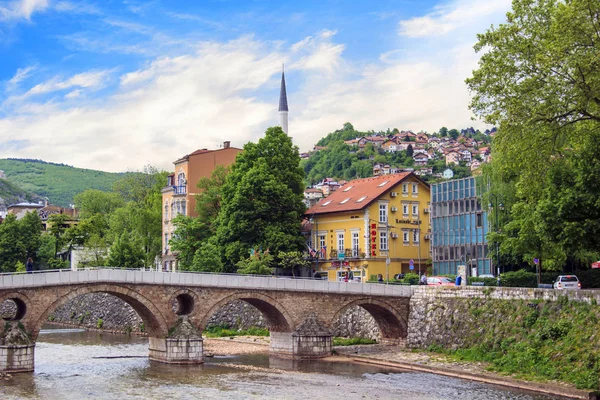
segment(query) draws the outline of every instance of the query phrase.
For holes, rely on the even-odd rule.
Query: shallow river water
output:
[[[457,379],[423,373],[393,371],[375,366],[321,361],[299,363],[261,355],[205,358],[205,364],[197,366],[185,366],[167,365],[149,361],[147,357],[147,339],[69,329],[44,329],[39,336],[36,348],[34,373],[16,374],[8,381],[0,381],[0,400],[23,399],[162,399],[341,399],[345,400],[358,399],[499,399],[540,400],[552,397],[518,391]]]

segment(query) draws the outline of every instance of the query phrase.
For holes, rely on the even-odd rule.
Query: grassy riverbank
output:
[[[262,337],[271,335],[270,334],[269,330],[265,328],[251,327],[245,330],[238,330],[230,328],[228,325],[215,325],[207,327],[203,332],[203,335],[209,338],[221,338],[225,337],[246,336],[260,336]]]
[[[453,324],[451,329],[462,330],[469,328],[468,337],[461,348],[450,350],[439,345],[430,346],[429,350],[450,355],[457,360],[489,362],[489,370],[529,380],[546,381],[561,381],[573,384],[580,389],[598,390],[600,371],[600,334],[597,329],[600,318],[600,307],[596,304],[571,301],[562,296],[558,302],[530,301],[501,301],[474,299],[465,304],[465,308],[458,311],[470,314],[471,327],[467,327],[462,324]]]

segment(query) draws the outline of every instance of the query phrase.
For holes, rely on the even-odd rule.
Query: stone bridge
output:
[[[55,310],[69,300],[86,293],[103,292],[116,296],[131,305],[141,317],[149,337],[149,356],[151,360],[168,363],[190,364],[203,362],[202,332],[212,314],[231,301],[242,300],[256,307],[264,316],[269,327],[271,338],[270,351],[272,355],[297,358],[316,358],[330,355],[332,348],[331,326],[348,307],[360,306],[371,314],[379,327],[383,342],[402,345],[406,342],[410,297],[415,289],[409,286],[351,283],[236,275],[207,274],[101,269],[92,270],[0,275],[0,305],[7,300],[13,301],[15,311],[6,321],[0,333],[0,371],[32,371],[34,367],[34,355],[35,343],[41,328]]]

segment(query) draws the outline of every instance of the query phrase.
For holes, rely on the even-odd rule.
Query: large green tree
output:
[[[475,49],[482,53],[478,68],[466,82],[473,96],[470,108],[486,122],[499,126],[493,142],[493,163],[488,175],[497,195],[509,197],[510,218],[495,239],[502,242],[502,250],[515,261],[540,257],[547,268],[560,268],[567,262],[587,260],[600,250],[600,241],[596,240],[596,226],[600,226],[600,219],[597,212],[599,191],[595,181],[599,160],[597,143],[600,124],[600,71],[599,67],[600,3],[592,0],[513,0],[512,9],[507,15],[507,22],[480,34]]]
[[[24,239],[22,240],[20,223],[19,222],[14,214],[8,214],[0,226],[0,267],[3,272],[14,272],[16,269],[17,262],[25,263],[27,256],[27,250]]]
[[[300,160],[297,146],[293,145],[291,138],[278,126],[267,129],[264,137],[255,144],[250,142],[244,146],[244,150],[237,158],[223,188],[222,202],[218,220],[217,236],[227,268],[233,270],[238,262],[247,255],[250,248],[267,249],[276,257],[280,251],[301,251],[304,246],[304,240],[300,232],[301,217],[305,209],[303,202],[303,172],[299,165]]]

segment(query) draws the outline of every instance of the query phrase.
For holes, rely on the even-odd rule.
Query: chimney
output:
[[[230,141],[224,141],[223,144],[223,148],[226,149],[230,147]]]

